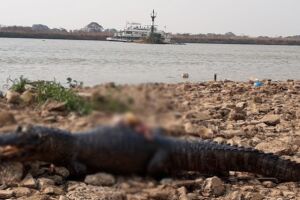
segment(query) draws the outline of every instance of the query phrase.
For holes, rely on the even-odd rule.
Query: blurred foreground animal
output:
[[[206,174],[215,174],[219,175],[231,171],[241,171],[254,173],[269,177],[274,177],[281,181],[300,181],[300,164],[289,160],[285,160],[276,155],[264,153],[254,149],[220,144],[210,141],[205,141],[197,139],[193,140],[186,140],[168,136],[164,136],[163,131],[159,129],[153,130],[151,137],[146,136],[130,126],[122,124],[112,126],[103,126],[87,132],[72,134],[68,131],[38,126],[33,126],[26,129],[20,129],[14,132],[0,135],[0,157],[1,161],[18,161],[23,162],[36,160],[49,162],[59,166],[64,166],[69,169],[71,176],[80,176],[91,173],[102,171],[118,174],[131,174],[148,175],[156,177],[173,174],[177,172],[186,171],[193,171],[202,172]]]

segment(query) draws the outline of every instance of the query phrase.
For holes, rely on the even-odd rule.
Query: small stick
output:
[[[217,74],[215,72],[214,77],[214,81],[217,81]]]

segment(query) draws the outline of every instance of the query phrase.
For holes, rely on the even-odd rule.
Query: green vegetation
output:
[[[21,93],[25,91],[26,89],[25,90],[25,85],[30,83],[30,81],[22,76],[18,77],[20,78],[14,80],[10,79],[7,80],[13,83],[14,84],[10,87],[10,91],[11,90]]]
[[[59,82],[55,81],[31,81],[22,76],[19,78],[14,80],[10,79],[8,80],[13,83],[9,89],[19,93],[23,93],[27,88],[25,87],[30,87],[33,92],[36,96],[35,101],[40,105],[44,104],[46,101],[51,100],[64,103],[67,111],[74,111],[78,113],[83,115],[88,114],[93,110],[101,110],[107,112],[118,112],[120,113],[128,111],[129,109],[127,105],[116,98],[109,94],[105,96],[96,96],[89,100],[79,96],[73,89],[74,88],[82,87],[83,83],[77,81],[70,78],[67,79],[67,83],[69,88],[62,86]]]
[[[83,99],[84,98],[79,97],[72,89],[63,87],[59,82],[53,81],[31,81],[22,76],[18,79],[13,80],[9,79],[12,83],[10,90],[15,91],[21,93],[25,91],[26,90],[26,86],[32,87],[33,90],[36,95],[36,102],[40,105],[44,103],[48,100],[53,100],[59,102],[64,102],[65,106],[68,111],[73,111],[77,112],[81,114],[87,114],[91,112],[92,108],[91,104]],[[72,80],[69,82],[72,83]]]
[[[79,96],[72,90],[68,88],[63,87],[60,83],[53,81],[40,81],[35,84],[37,96],[37,102],[39,103],[43,103],[50,99],[50,100],[54,100],[60,102],[64,102],[67,110],[70,111],[75,111],[81,114],[88,114],[91,112],[92,108],[91,104]]]

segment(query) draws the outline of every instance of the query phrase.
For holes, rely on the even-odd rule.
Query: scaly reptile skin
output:
[[[300,181],[300,164],[298,163],[283,159],[276,155],[263,153],[255,149],[218,144],[212,141],[194,140],[186,140],[162,135],[158,129],[154,133],[152,139],[148,139],[143,135],[138,133],[129,127],[119,125],[110,127],[100,127],[88,132],[72,134],[66,131],[38,126],[34,126],[26,130],[0,135],[0,147],[12,146],[18,149],[12,152],[3,150],[0,156],[1,160],[27,161],[36,160],[43,161],[67,167],[74,176],[103,171],[118,174],[136,174],[158,176],[171,174],[181,171],[197,171],[209,174],[217,174],[226,173],[230,171],[241,171],[250,172],[263,175],[269,177],[274,177],[281,181]]]

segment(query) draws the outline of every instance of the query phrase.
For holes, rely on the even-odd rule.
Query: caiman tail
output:
[[[255,149],[226,145],[228,144],[218,144],[214,142],[198,140],[194,141],[182,141],[174,140],[173,143],[170,157],[172,165],[178,169],[192,171],[198,171],[211,174],[222,174],[227,173],[230,171],[236,171],[257,173],[266,177],[272,177],[276,178],[280,181],[300,181],[300,164],[292,161],[283,159],[276,155],[264,153]]]

